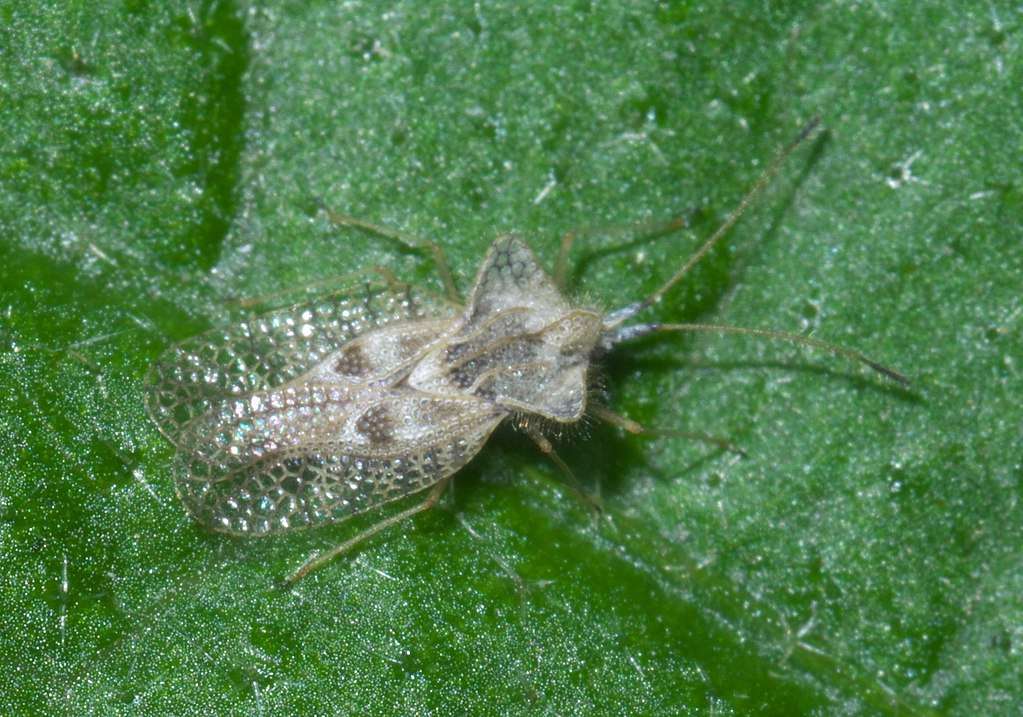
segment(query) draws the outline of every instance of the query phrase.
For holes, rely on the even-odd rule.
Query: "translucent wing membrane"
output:
[[[197,520],[212,529],[233,534],[258,535],[339,521],[427,487],[460,469],[473,457],[506,414],[479,400],[427,397],[407,387],[377,393],[373,401],[337,399],[312,387],[288,411],[297,415],[281,417],[295,427],[289,432],[269,427],[268,421],[248,414],[223,420],[219,411],[200,418],[190,436],[190,450],[179,449],[175,466],[179,496]],[[319,394],[320,405],[308,404]]]
[[[507,412],[474,396],[440,396],[427,394],[404,383],[404,370],[445,337],[456,310],[411,290],[370,287],[365,292],[334,297],[280,310],[189,339],[169,350],[152,370],[146,388],[148,409],[160,428],[178,447],[174,467],[178,495],[197,520],[212,529],[235,534],[259,535],[340,520],[428,487],[459,469],[472,458]]]
[[[325,297],[313,302],[285,308],[187,339],[168,350],[152,368],[146,382],[146,407],[162,433],[177,445],[186,425],[228,397],[238,397],[283,384],[302,375],[347,341],[371,329],[397,322],[450,315],[454,310],[413,289],[397,290],[382,286],[368,286],[362,291]]]

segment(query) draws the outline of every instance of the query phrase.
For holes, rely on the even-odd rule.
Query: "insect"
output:
[[[174,464],[177,492],[189,512],[202,526],[229,534],[258,536],[339,521],[424,490],[425,500],[379,522],[340,545],[310,558],[286,579],[292,583],[364,539],[437,503],[449,479],[479,451],[499,423],[515,418],[542,450],[562,465],[537,424],[572,424],[588,412],[638,434],[643,427],[602,407],[588,405],[588,381],[594,360],[620,343],[658,331],[734,332],[783,339],[829,351],[862,363],[901,383],[907,379],[857,352],[800,335],[717,325],[626,323],[662,298],[726,233],[791,152],[817,126],[815,121],[782,151],[723,224],[661,287],[644,299],[608,313],[572,304],[523,240],[511,235],[496,239],[487,252],[466,302],[440,301],[411,287],[386,284],[281,310],[205,333],[172,346],[151,369],[146,386],[147,411],[176,448]],[[441,256],[437,259],[451,299],[458,295]],[[566,235],[555,276],[562,276],[572,236]],[[333,215],[337,222],[372,228],[356,220]]]

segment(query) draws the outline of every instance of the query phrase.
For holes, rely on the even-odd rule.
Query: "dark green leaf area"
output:
[[[1011,4],[615,3],[0,2],[0,541],[0,714],[342,714],[674,714],[1015,715],[1023,682],[1023,470],[1020,453],[1023,247],[1021,16]],[[431,255],[328,220],[324,207],[440,244],[464,293],[495,236],[519,232],[552,270],[565,232],[577,234],[566,275],[571,296],[583,305],[613,310],[656,290],[726,218],[778,149],[818,114],[824,129],[798,151],[720,245],[639,321],[725,324],[790,331],[855,348],[911,377],[909,389],[826,353],[748,336],[669,332],[626,343],[594,364],[592,399],[663,434],[636,437],[592,419],[549,435],[579,483],[575,487],[512,426],[501,429],[435,510],[389,531],[286,590],[279,581],[313,552],[332,547],[399,506],[336,526],[257,541],[209,534],[187,517],[175,495],[171,446],[145,417],[142,388],[147,368],[174,342],[248,314],[253,306],[279,306],[386,276],[440,290]],[[700,432],[728,440],[736,450],[670,433]]]

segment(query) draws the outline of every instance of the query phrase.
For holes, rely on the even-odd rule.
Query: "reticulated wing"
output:
[[[290,407],[267,412],[234,411],[234,406],[209,412],[189,426],[183,439],[189,447],[178,451],[175,463],[178,494],[190,512],[201,523],[216,531],[245,535],[260,535],[339,521],[426,488],[462,468],[478,451],[506,413],[479,399],[430,397],[408,388],[374,392],[370,395],[332,395],[314,387],[301,387],[309,393],[295,398]]]
[[[531,321],[530,329],[535,329],[558,315],[569,311],[571,307],[541,266],[532,250],[520,239],[513,235],[500,237],[491,245],[476,278],[467,308],[466,323],[471,327],[491,317],[496,313],[510,309],[528,308]]]
[[[285,383],[303,374],[352,338],[372,329],[398,322],[442,317],[453,313],[451,308],[420,292],[381,286],[367,286],[361,290],[328,296],[314,301],[284,308],[195,336],[173,346],[160,357],[147,376],[145,390],[147,410],[159,429],[176,444],[186,425],[228,397],[239,397]]]

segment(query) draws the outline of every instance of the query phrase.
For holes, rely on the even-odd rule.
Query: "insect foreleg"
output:
[[[623,249],[636,242],[642,240],[654,239],[686,227],[689,222],[683,217],[677,217],[665,222],[635,224],[627,227],[591,227],[568,231],[562,237],[553,277],[556,285],[560,290],[564,291],[568,280],[569,258],[573,247],[578,239],[585,239],[598,234],[627,234],[633,237],[624,247],[617,247],[616,250]]]
[[[598,518],[603,512],[603,507],[599,497],[591,495],[583,489],[578,479],[572,470],[556,452],[551,442],[534,427],[529,425],[521,426],[526,433],[534,442],[542,453],[550,459],[567,478],[569,487],[576,496],[592,511],[594,518]]]
[[[746,455],[744,451],[729,440],[701,432],[692,432],[667,429],[657,429],[647,428],[635,421],[612,411],[605,407],[591,404],[589,411],[597,418],[611,425],[624,430],[635,435],[662,437],[675,437],[695,440],[711,444],[731,452],[744,456]]]

